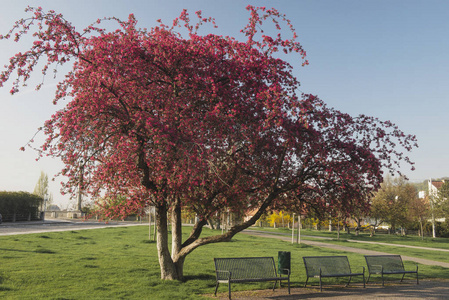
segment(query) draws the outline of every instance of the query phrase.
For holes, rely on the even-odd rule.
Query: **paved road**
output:
[[[51,220],[27,222],[17,222],[13,223],[7,222],[0,224],[0,236],[25,234],[49,232],[68,231],[77,230],[96,229],[110,227],[119,227],[130,226],[149,225],[145,223],[127,222],[121,222],[115,221],[106,223],[92,220],[85,221],[79,220],[63,220],[59,219],[55,220],[49,219]]]

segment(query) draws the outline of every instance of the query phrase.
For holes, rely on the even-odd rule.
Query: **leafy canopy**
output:
[[[305,53],[289,20],[273,8],[247,6],[251,14],[249,23],[242,31],[248,40],[242,42],[232,37],[211,34],[199,35],[198,28],[204,23],[216,23],[197,12],[198,24],[192,25],[186,10],[169,26],[162,23],[148,30],[139,28],[133,14],[125,21],[114,18],[100,20],[80,32],[61,15],[51,11],[46,13],[40,8],[27,8],[32,17],[18,21],[12,30],[2,38],[18,40],[31,29],[35,40],[30,50],[15,55],[0,76],[0,87],[9,80],[14,70],[17,74],[10,93],[16,93],[28,79],[40,60],[46,61],[42,70],[45,75],[50,67],[71,63],[72,69],[59,84],[53,102],[69,99],[66,106],[46,121],[43,130],[48,138],[41,148],[41,154],[59,157],[65,164],[62,174],[69,177],[63,188],[65,192],[74,193],[79,183],[80,173],[84,176],[82,190],[94,196],[104,195],[113,199],[127,194],[127,201],[118,201],[119,205],[108,205],[110,216],[127,215],[150,203],[157,205],[177,200],[193,208],[198,215],[205,218],[226,207],[237,210],[260,207],[298,205],[298,199],[316,208],[325,208],[326,202],[349,212],[353,207],[367,206],[366,195],[378,188],[382,179],[382,167],[394,173],[402,160],[411,164],[410,160],[397,149],[398,145],[409,152],[416,144],[416,137],[405,134],[390,122],[362,115],[353,117],[328,107],[315,95],[298,95],[299,82],[292,74],[292,65],[276,57],[276,52],[298,53],[306,66]],[[275,37],[267,36],[258,28],[267,20],[272,20],[278,30],[286,23],[293,35],[286,40],[280,33]],[[104,21],[117,21],[118,30],[108,31],[100,27]],[[183,24],[188,33],[185,37],[176,31]]]

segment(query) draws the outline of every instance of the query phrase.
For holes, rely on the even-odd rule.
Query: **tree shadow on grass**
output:
[[[48,249],[39,249],[32,251],[34,250],[28,250],[10,249],[0,248],[0,251],[7,251],[18,252],[35,253],[53,254],[57,253],[53,251]]]
[[[216,279],[215,275],[205,274],[200,274],[198,275],[184,276],[184,281],[195,280],[211,280],[215,281]]]
[[[0,291],[11,291],[12,289],[8,287],[2,286],[0,286]],[[5,276],[4,275],[0,273],[0,285],[4,283],[5,279]]]

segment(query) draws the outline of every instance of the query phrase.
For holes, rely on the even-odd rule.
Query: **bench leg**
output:
[[[231,282],[228,282],[228,294],[229,300],[231,300]]]
[[[384,275],[382,271],[381,275],[382,281],[382,287],[384,287]]]
[[[400,281],[401,282],[402,282],[405,276],[405,273],[404,273]]]
[[[351,281],[352,277],[350,275],[349,278],[347,285],[346,283],[346,287],[348,287]]]
[[[277,284],[277,279],[274,283],[273,288],[273,290],[274,292]],[[280,285],[281,288],[281,281],[279,281]]]
[[[363,287],[366,288],[365,280],[365,276],[363,272],[362,278],[363,276]]]
[[[370,277],[371,273],[369,273],[368,278],[366,282],[366,284],[368,284]]]
[[[304,287],[306,287],[309,277],[307,277]]]
[[[290,294],[290,278],[288,278],[288,294]]]
[[[418,273],[418,265],[416,265],[416,274],[417,284],[419,284]]]
[[[322,280],[321,275],[319,278],[320,292],[322,292]]]
[[[218,290],[219,282],[217,282],[215,290],[214,296],[216,296]]]

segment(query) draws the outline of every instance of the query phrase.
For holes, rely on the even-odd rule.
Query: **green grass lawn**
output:
[[[329,243],[370,250],[415,257],[444,262],[449,263],[449,253],[424,249],[417,249],[394,246],[399,244],[405,245],[432,248],[449,249],[449,239],[445,238],[436,238],[426,237],[423,239],[417,236],[406,236],[382,234],[377,234],[371,237],[367,233],[356,235],[352,233],[340,232],[340,239],[337,239],[337,233],[334,231],[331,232],[323,230],[319,231],[313,230],[302,230],[301,235],[303,240],[315,240],[321,242]],[[291,230],[284,228],[275,229],[271,228],[258,228],[256,227],[251,230],[263,230],[271,233],[286,234],[291,235]],[[375,242],[384,243],[379,245],[368,243],[362,243],[350,242],[355,240],[358,241]],[[324,237],[328,239],[314,238],[316,237]],[[384,244],[389,244],[388,246]]]
[[[213,294],[215,283],[213,257],[272,256],[277,260],[278,251],[291,251],[292,269],[292,287],[301,287],[306,279],[301,256],[322,255],[347,255],[352,266],[358,271],[365,263],[362,255],[318,248],[310,246],[293,244],[273,239],[255,237],[239,234],[231,242],[207,245],[199,248],[187,257],[184,270],[187,282],[165,281],[160,280],[160,275],[155,242],[148,242],[148,226],[127,227],[9,236],[0,237],[0,299],[192,299],[209,298],[201,295]],[[449,278],[448,270],[440,267],[420,266],[420,278]],[[272,283],[233,284],[233,291],[266,288],[270,288]],[[221,285],[219,292],[226,293],[227,285]],[[217,232],[205,229],[204,234],[210,235]],[[406,262],[406,268],[413,268],[414,263]],[[339,281],[330,279],[326,283]],[[354,284],[360,281],[354,277]]]
[[[410,235],[402,236],[394,234],[376,234],[371,237],[369,233],[364,232],[356,235],[353,229],[350,234],[349,234],[342,230],[340,232],[340,240],[347,240],[351,239],[353,240],[370,241],[401,244],[434,248],[449,249],[449,238],[438,238],[426,237],[422,238],[414,235]],[[301,232],[302,238],[307,239],[311,236],[316,236],[337,239],[337,232],[334,230],[331,232],[327,230],[318,230],[302,229]],[[287,228],[252,227],[250,230],[260,230],[275,233],[279,233],[291,235],[291,230]]]

